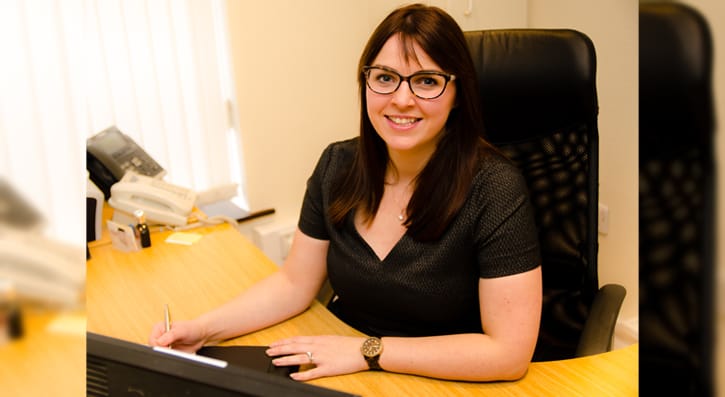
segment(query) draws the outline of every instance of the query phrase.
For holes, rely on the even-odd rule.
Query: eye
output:
[[[443,77],[433,74],[422,74],[415,76],[412,80],[413,84],[418,87],[431,88],[437,87],[443,83]]]
[[[375,71],[372,76],[374,81],[375,81],[382,84],[393,84],[397,82],[398,78],[393,74],[388,72],[382,71]]]

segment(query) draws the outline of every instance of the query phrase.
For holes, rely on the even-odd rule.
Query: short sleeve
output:
[[[303,201],[298,224],[299,229],[305,234],[313,238],[324,240],[329,240],[329,234],[326,225],[325,216],[325,196],[323,193],[323,187],[328,171],[334,144],[327,147],[322,153],[312,174],[307,181],[306,190]]]
[[[487,278],[500,277],[520,273],[536,268],[541,262],[537,230],[533,212],[524,178],[515,166],[505,161],[501,161],[483,171],[477,178],[473,199],[479,206],[475,235],[480,277]]]

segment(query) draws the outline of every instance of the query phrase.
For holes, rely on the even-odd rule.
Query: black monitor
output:
[[[87,332],[87,353],[86,368],[87,396],[189,396],[218,397],[261,396],[318,397],[349,397],[354,395],[295,381],[287,377],[232,365],[220,367],[168,354],[147,346],[89,332]]]

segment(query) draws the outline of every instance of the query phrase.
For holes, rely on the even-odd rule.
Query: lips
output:
[[[420,120],[422,119],[420,118],[411,117],[397,116],[386,116],[387,119],[396,125],[403,127],[405,126],[409,126],[415,123]]]

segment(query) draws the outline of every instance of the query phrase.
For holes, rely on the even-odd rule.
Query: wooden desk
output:
[[[85,395],[85,340],[82,323],[77,330],[78,323],[73,325],[76,329],[67,329],[63,331],[55,331],[50,329],[56,321],[65,319],[75,321],[82,320],[83,312],[64,313],[53,310],[30,307],[23,310],[25,332],[22,338],[0,346],[0,396],[65,396],[72,397]]]
[[[277,266],[250,242],[228,225],[193,230],[205,236],[193,246],[174,245],[163,242],[169,233],[153,233],[151,248],[132,253],[120,253],[108,243],[91,246],[91,258],[87,266],[87,330],[139,343],[146,343],[152,324],[163,319],[163,303],[170,303],[172,318],[190,319],[230,299],[249,286],[276,270]],[[315,380],[309,383],[367,396],[457,396],[480,395],[527,396],[636,396],[638,387],[638,347],[634,345],[625,349],[578,359],[532,364],[528,374],[521,380],[514,382],[475,383],[444,381],[414,376],[370,371]],[[265,345],[275,340],[290,336],[323,334],[360,335],[356,331],[340,321],[316,301],[306,312],[281,324],[228,341],[223,344]]]

